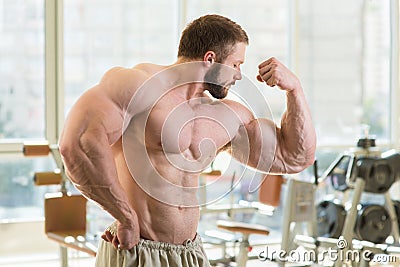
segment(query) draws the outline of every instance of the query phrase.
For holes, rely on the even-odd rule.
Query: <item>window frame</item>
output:
[[[51,144],[57,143],[61,132],[64,120],[64,73],[63,26],[63,0],[58,0],[54,1],[50,0],[45,0],[45,115],[45,139]]]
[[[397,149],[400,147],[400,108],[399,104],[400,100],[400,53],[399,48],[400,38],[399,29],[400,31],[399,23],[400,5],[397,0],[391,0],[391,8],[390,6],[391,14],[391,54],[392,52],[391,59],[391,105],[390,120],[391,134],[390,138],[392,146]]]

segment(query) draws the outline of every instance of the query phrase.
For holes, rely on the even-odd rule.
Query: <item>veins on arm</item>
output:
[[[128,93],[118,91],[126,88],[110,88],[110,86],[119,86],[118,81],[114,81],[112,77],[104,77],[101,83],[84,93],[71,110],[66,121],[59,143],[60,149],[67,172],[71,180],[77,188],[82,194],[98,203],[101,206],[121,223],[128,225],[134,220],[135,213],[129,204],[127,196],[119,181],[111,145],[115,143],[122,135],[123,118],[124,116],[123,100],[119,101],[119,97]],[[112,70],[108,75],[115,74]]]
[[[244,164],[263,172],[270,173],[296,173],[301,171],[310,165],[314,162],[315,144],[315,134],[310,115],[302,97],[294,98],[290,96],[288,109],[284,114],[279,128],[272,120],[264,118],[255,118],[243,107],[239,114],[244,114],[243,124],[239,128],[237,134],[232,141],[232,156]]]

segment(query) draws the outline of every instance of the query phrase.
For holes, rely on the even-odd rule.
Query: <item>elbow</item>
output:
[[[80,151],[79,144],[70,140],[65,140],[61,139],[58,145],[59,146],[59,150],[64,166],[65,171],[68,177],[73,183],[77,183],[78,182],[76,178],[78,177],[75,172],[78,170],[81,161],[79,158]]]
[[[304,162],[304,169],[314,164],[316,157],[316,138],[314,134],[314,138],[312,143],[311,141],[309,148],[306,151],[306,156]]]
[[[280,157],[282,157],[282,164],[284,171],[284,173],[289,174],[294,174],[299,173],[303,171],[315,163],[315,145],[312,145],[307,149],[300,151],[296,153],[290,153],[284,154]]]
[[[59,151],[64,162],[64,164],[69,164],[67,163],[71,161],[69,160],[73,158],[73,151],[77,151],[77,150],[73,142],[63,139],[62,138],[59,142],[58,147],[59,147]]]
[[[304,165],[304,169],[305,169],[314,164],[315,160],[315,156],[313,157],[311,159],[311,157],[306,161]]]
[[[59,151],[63,159],[67,157],[70,153],[71,149],[70,149],[69,145],[68,145],[62,140],[60,140],[58,144]]]
[[[293,174],[298,173],[303,171],[309,167],[314,164],[315,160],[315,153],[309,153],[301,160],[296,162],[295,165],[296,166],[293,166],[288,174]]]
[[[300,162],[296,162],[296,164],[290,165],[292,164],[287,164],[285,173],[288,174],[295,174],[299,173],[303,171],[313,164],[314,162],[314,160],[307,160],[309,161]]]
[[[302,147],[291,157],[296,166],[294,169],[295,169],[294,173],[298,173],[304,170],[314,164],[316,156],[315,157],[316,149],[316,139],[315,132],[313,132],[313,133],[308,139],[307,137],[307,142],[304,142]]]
[[[302,171],[306,169],[312,165],[314,164],[315,160],[315,156],[311,157],[310,157],[305,160],[301,167],[301,171]]]
[[[69,164],[75,162],[77,158],[82,157],[82,151],[83,153],[82,147],[91,139],[85,137],[89,134],[85,133],[82,133],[78,134],[70,133],[67,135],[63,133],[63,134],[59,141],[58,148],[59,146],[59,151],[64,161],[64,163]]]

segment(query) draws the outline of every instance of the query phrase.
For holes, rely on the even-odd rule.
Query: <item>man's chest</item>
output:
[[[178,105],[159,105],[152,109],[147,118],[145,130],[145,138],[146,146],[161,149],[168,153],[178,153],[192,155],[193,159],[197,159],[201,156],[210,155],[215,155],[218,150],[231,141],[236,133],[240,123],[233,111],[223,104],[213,105],[206,104],[194,105],[190,105],[186,102]]]

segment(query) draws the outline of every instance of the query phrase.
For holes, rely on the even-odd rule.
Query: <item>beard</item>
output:
[[[228,85],[220,85],[223,83],[219,81],[219,79],[221,72],[221,64],[214,64],[207,72],[204,77],[205,81],[205,86],[206,88],[214,98],[218,99],[222,99],[226,97],[228,93],[228,88],[232,83]]]
[[[206,87],[207,89],[214,98],[218,99],[222,99],[226,97],[228,93],[228,89],[226,87],[219,85],[211,83],[206,83]]]

